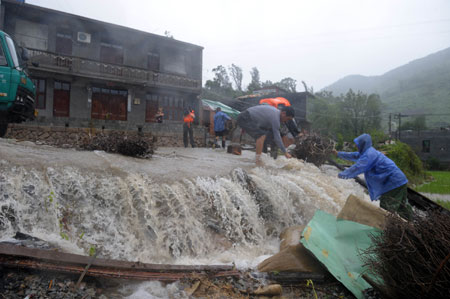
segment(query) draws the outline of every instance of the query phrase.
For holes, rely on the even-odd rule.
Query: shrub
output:
[[[398,167],[404,172],[408,179],[411,184],[418,184],[424,181],[426,177],[426,174],[424,170],[423,165],[421,161],[411,148],[411,147],[404,143],[398,141],[394,144],[389,145],[385,145],[380,149],[386,152],[386,155],[395,162]]]

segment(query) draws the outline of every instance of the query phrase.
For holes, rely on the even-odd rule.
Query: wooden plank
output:
[[[104,267],[92,267],[92,265],[86,273],[87,276],[133,280],[153,280],[171,282],[192,277],[198,277],[199,272],[195,271],[175,272],[153,271],[147,271],[136,269],[119,269]],[[0,256],[0,265],[10,268],[33,269],[43,271],[48,271],[71,274],[82,274],[86,267],[79,265],[74,265],[48,262],[44,261],[38,261],[27,258],[17,258],[9,256]],[[240,276],[240,272],[234,270],[229,271],[221,271],[213,273],[208,273],[208,276],[219,277],[236,276]]]
[[[92,266],[101,267],[106,267],[120,269],[127,269],[149,271],[168,271],[172,272],[195,271],[199,272],[204,271],[210,272],[227,271],[233,270],[233,266],[223,265],[180,265],[158,264],[152,264],[137,262],[131,262],[97,258],[92,264]],[[48,262],[69,264],[82,265],[82,268],[89,263],[91,257],[60,252],[53,250],[46,250],[26,247],[8,244],[0,244],[0,256],[23,257],[46,261]]]

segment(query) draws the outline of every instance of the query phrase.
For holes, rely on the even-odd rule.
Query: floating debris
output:
[[[315,134],[303,136],[301,137],[297,137],[295,141],[295,148],[290,152],[295,158],[301,159],[314,164],[319,167],[326,162],[333,150],[335,146],[335,142],[328,138]]]
[[[113,132],[108,134],[100,134],[96,135],[87,141],[82,147],[83,149],[88,150],[101,150],[112,153],[117,153],[128,156],[144,158],[150,158],[154,152],[155,148],[156,137],[154,137],[150,140],[145,140],[138,135],[125,135],[117,132]]]

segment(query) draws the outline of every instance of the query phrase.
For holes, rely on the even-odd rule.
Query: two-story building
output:
[[[36,122],[70,126],[100,126],[108,128],[135,129],[155,122],[155,115],[159,107],[163,107],[165,123],[182,123],[183,109],[189,107],[199,110],[198,96],[201,92],[202,76],[202,47],[170,38],[71,14],[11,0],[1,0],[0,29],[11,35],[19,45],[28,48],[30,56],[29,71],[37,87],[36,107],[39,113]]]

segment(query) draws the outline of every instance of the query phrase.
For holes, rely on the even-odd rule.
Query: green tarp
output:
[[[202,105],[208,107],[212,110],[216,110],[217,107],[220,107],[222,111],[228,115],[233,118],[236,118],[237,116],[240,112],[220,102],[204,99],[202,99]]]
[[[358,298],[364,298],[363,289],[373,288],[362,278],[362,274],[367,274],[364,267],[361,258],[361,253],[371,245],[370,235],[381,233],[379,229],[354,222],[345,220],[337,220],[335,216],[326,213],[318,209],[313,218],[308,224],[302,234],[301,243],[328,269],[331,274],[343,284]]]

